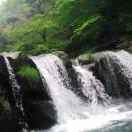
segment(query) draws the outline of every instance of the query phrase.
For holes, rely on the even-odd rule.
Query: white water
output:
[[[43,132],[90,132],[96,130],[99,132],[102,132],[101,129],[106,128],[114,128],[114,126],[118,125],[118,126],[122,125],[123,122],[131,121],[132,119],[132,104],[130,100],[130,102],[126,102],[120,101],[118,104],[116,100],[113,104],[116,104],[114,105],[105,106],[105,107],[98,105],[98,97],[102,98],[103,101],[107,103],[106,98],[107,100],[107,96],[105,93],[103,85],[92,75],[92,73],[86,70],[79,66],[74,67],[76,71],[77,73],[78,71],[78,76],[82,83],[82,88],[83,92],[86,96],[90,98],[91,102],[91,105],[94,104],[94,109],[91,109],[89,103],[87,104],[83,101],[76,95],[70,90],[70,85],[68,76],[65,68],[61,60],[57,57],[53,55],[43,55],[36,57],[32,57],[32,59],[38,68],[41,74],[43,81],[44,85],[46,81],[48,87],[47,89],[52,98],[58,117],[58,122],[55,126],[48,130],[42,131]],[[94,88],[96,89],[90,89],[92,88],[90,87]],[[97,91],[100,90],[102,91]]]
[[[128,80],[130,85],[130,89],[132,89],[132,55],[131,54],[127,52],[122,50],[122,51],[115,53],[116,56],[119,62],[122,74],[124,74],[124,77],[125,75]]]
[[[78,74],[78,81],[80,81],[82,87],[81,88],[82,91],[84,96],[85,96],[89,99],[87,100],[91,102],[90,103],[92,106],[95,105],[99,104],[99,100],[100,101],[105,104],[106,102],[106,104],[110,103],[110,97],[107,97],[109,96],[105,93],[105,89],[103,85],[99,80],[94,77],[92,72],[88,70],[87,70],[81,66],[79,65],[75,66],[73,66],[75,70]]]
[[[32,131],[35,132],[131,132],[132,128],[131,126],[132,120],[132,105],[131,101],[129,102],[122,102],[121,100],[121,102],[117,104],[112,106],[112,105],[106,108],[102,108],[98,107],[96,113],[92,114],[91,114],[89,118],[83,119],[70,120],[66,123],[57,124],[57,125],[48,130],[38,131]],[[130,122],[130,123],[128,126],[127,124]]]
[[[10,82],[11,83],[12,91],[15,102],[15,106],[17,110],[21,113],[21,116],[19,116],[18,123],[18,124],[23,126],[24,127],[22,131],[23,132],[27,132],[27,130],[25,128],[29,127],[28,126],[27,124],[23,119],[24,115],[25,116],[23,107],[22,102],[21,91],[20,93],[21,89],[21,88],[17,81],[13,70],[9,61],[7,57],[6,56],[4,57],[6,65],[8,70]]]
[[[48,87],[48,90],[50,94],[52,99],[53,99],[53,103],[57,112],[58,117],[58,121],[59,123],[66,122],[70,120],[81,119],[81,118],[85,118],[90,115],[87,113],[88,109],[87,104],[86,104],[72,92],[69,88],[71,87],[69,81],[67,73],[65,68],[61,60],[57,57],[53,55],[43,55],[45,56],[32,57],[33,60],[37,66],[42,76],[43,81],[47,83]]]
[[[83,132],[95,130],[99,130],[104,127],[112,127],[112,125],[119,122],[120,121],[127,121],[132,120],[132,111],[127,110],[122,112],[121,111],[120,109],[122,108],[122,109],[126,107],[127,106],[121,105],[113,107],[112,107],[106,110],[104,109],[102,109],[101,113],[91,115],[90,118],[79,120],[81,119],[75,120],[71,120],[66,124],[58,125],[53,128],[47,132]]]

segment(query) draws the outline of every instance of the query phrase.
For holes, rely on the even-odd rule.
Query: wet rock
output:
[[[105,85],[106,91],[109,95],[114,97],[116,98],[121,97],[128,98],[132,96],[132,55],[125,51],[121,51],[117,52],[104,52],[95,54],[94,57],[95,64],[94,71],[95,74],[103,83]]]
[[[21,53],[19,52],[3,52],[1,53],[0,54],[2,56],[4,56],[14,58],[14,59],[18,57]]]
[[[57,56],[63,60],[65,60],[70,59],[68,57],[68,53],[67,55],[64,51],[58,51],[51,53]]]
[[[88,53],[86,54],[81,55],[77,58],[79,63],[79,64],[83,65],[90,64],[92,61],[92,54]]]
[[[23,105],[26,117],[25,118],[28,124],[30,129],[46,129],[50,127],[56,123],[56,112],[52,103],[52,100],[48,94],[46,82],[43,86],[43,84],[40,75],[35,65],[31,59],[24,55],[20,55],[17,59],[11,59],[10,57],[10,61],[13,68],[18,82],[21,87],[21,91],[23,100]],[[26,76],[23,76],[19,74],[18,73],[22,66],[26,67],[26,66],[30,67],[34,69],[38,72],[38,76],[40,76],[36,79],[35,80]]]
[[[31,101],[27,100],[29,101],[25,103],[25,109],[26,107],[25,111],[28,116],[28,123],[31,128],[29,129],[35,129],[33,130],[37,129],[41,130],[42,129],[47,129],[53,126],[54,123],[55,125],[56,120],[56,116],[55,112],[56,113],[53,107],[52,101],[38,100],[40,101],[30,100]]]
[[[8,131],[18,132],[18,128],[19,130],[17,123],[16,116],[15,114],[13,105],[14,101],[12,98],[11,89],[9,82],[9,76],[7,71],[5,62],[3,57],[1,55],[0,58],[0,131],[3,132],[10,132]]]

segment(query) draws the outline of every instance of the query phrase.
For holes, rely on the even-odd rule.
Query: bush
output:
[[[32,79],[30,80],[36,81],[40,79],[40,77],[39,73],[35,68],[31,66],[25,65],[26,66],[21,66],[18,72],[17,71],[18,75],[19,75],[28,79]]]

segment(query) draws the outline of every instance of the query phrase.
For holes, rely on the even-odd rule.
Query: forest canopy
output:
[[[88,52],[92,52],[100,50],[109,49],[115,49],[121,47],[125,42],[125,48],[130,48],[132,28],[132,7],[131,9],[132,2],[131,0],[127,0],[127,2],[123,0],[61,0],[7,0],[1,5],[0,12],[0,51],[22,51],[23,53],[36,55],[42,53],[47,53],[59,50],[64,50],[72,56],[76,56],[82,53]]]

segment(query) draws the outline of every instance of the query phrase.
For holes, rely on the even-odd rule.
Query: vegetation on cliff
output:
[[[35,80],[39,80],[40,78],[39,72],[33,67],[26,65],[25,66],[21,66],[21,67],[18,72],[18,76],[19,75],[28,79]]]
[[[10,0],[6,0],[2,5],[0,13],[0,51],[21,51],[27,54],[34,54],[47,53],[59,50],[64,50],[72,56],[76,56],[82,53],[108,49],[122,48],[131,49],[132,18],[131,14],[132,10],[131,5],[132,5],[132,1],[130,0],[126,2],[122,0],[68,0]]]

